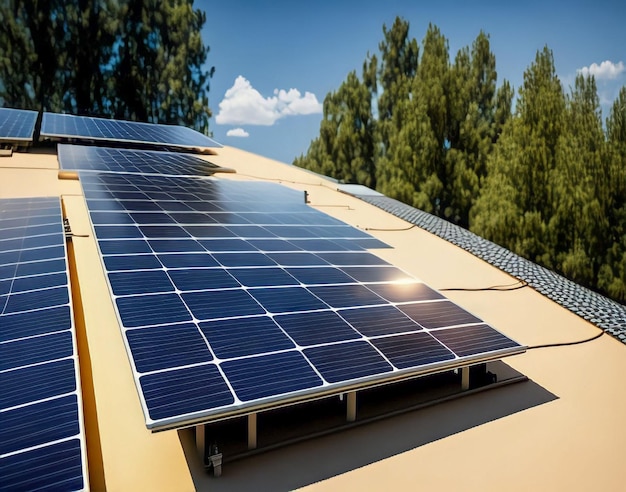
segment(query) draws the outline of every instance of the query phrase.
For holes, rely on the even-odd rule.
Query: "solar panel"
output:
[[[221,147],[221,145],[201,133],[182,126],[145,123],[45,112],[43,115],[40,136],[51,140],[78,142],[95,142],[120,143],[127,147],[132,146],[159,146],[199,150]]]
[[[159,151],[123,149],[104,147],[58,144],[58,158],[61,170],[78,171],[93,171],[117,173],[130,173],[147,175],[204,176],[211,175],[217,172],[235,172],[231,169],[221,167],[190,154]]]
[[[8,108],[0,108],[0,142],[31,142],[33,139],[33,134],[38,115],[36,111],[12,109]]]
[[[306,205],[299,193],[277,184],[194,178],[83,173],[79,174],[149,428],[157,430],[204,421],[284,403],[448,369],[522,352],[524,348],[417,280],[368,251],[361,242],[370,238],[367,234]]]
[[[0,486],[4,490],[80,490],[87,489],[86,458],[77,354],[65,252],[65,239],[59,198],[0,199],[0,338],[0,378],[2,382],[0,396]]]

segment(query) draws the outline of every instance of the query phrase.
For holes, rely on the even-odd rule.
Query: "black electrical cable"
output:
[[[556,347],[570,346],[577,345],[587,343],[597,339],[604,335],[605,331],[601,328],[598,327],[601,331],[597,334],[589,338],[581,340],[570,342],[560,342],[556,343],[546,344],[531,346],[527,347],[526,351],[536,349]]]
[[[369,231],[382,231],[386,232],[391,231],[391,232],[398,231],[406,231],[416,227],[418,226],[414,224],[413,225],[403,228],[372,228],[368,227],[364,228],[364,230]]]
[[[520,280],[512,284],[498,285],[491,286],[482,288],[448,288],[438,289],[441,291],[466,291],[470,292],[489,291],[512,291],[524,288],[529,285],[526,281]]]

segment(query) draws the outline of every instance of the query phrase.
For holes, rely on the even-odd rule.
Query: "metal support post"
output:
[[[205,424],[195,425],[195,434],[196,448],[199,455],[203,464],[205,463],[206,455],[205,429]]]
[[[257,449],[257,413],[253,413],[248,415],[248,450]]]
[[[347,393],[347,407],[346,420],[349,422],[354,422],[356,419],[356,391]]]
[[[469,390],[470,386],[470,368],[469,366],[467,367],[462,367],[461,370],[461,387],[462,391]]]

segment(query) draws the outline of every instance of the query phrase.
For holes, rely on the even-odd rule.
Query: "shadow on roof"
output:
[[[504,417],[556,400],[557,396],[532,381],[502,387],[497,390],[478,393],[443,404],[431,406],[349,429],[344,431],[305,441],[224,464],[221,478],[215,478],[204,470],[196,453],[192,429],[179,430],[179,434],[191,471],[196,489],[223,492],[252,490],[257,491],[294,490],[351,471]],[[505,363],[497,362],[511,370]]]

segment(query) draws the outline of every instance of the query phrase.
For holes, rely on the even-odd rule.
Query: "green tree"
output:
[[[359,183],[375,188],[373,119],[371,108],[371,93],[365,83],[361,81],[353,70],[337,91],[326,95],[323,106],[323,117],[320,127],[320,136],[312,142],[307,156],[301,156],[295,160],[294,164],[351,183]]]
[[[598,285],[610,295],[622,302],[626,301],[626,85],[621,90],[611,109],[610,114],[606,122],[607,144],[607,156],[609,172],[608,182],[610,183],[607,205],[611,244],[608,249],[605,263],[600,269],[598,277]]]
[[[486,174],[486,163],[494,142],[497,141],[496,120],[496,83],[495,56],[491,51],[488,36],[481,31],[473,43],[471,53],[468,48],[460,50],[450,71],[449,80],[447,141],[446,146],[446,165],[447,201],[443,216],[465,227],[469,226],[469,213],[479,194],[480,183]],[[505,106],[499,115],[505,121],[510,115],[510,97],[507,106],[505,100],[501,102]],[[504,88],[509,87],[505,80]]]
[[[7,105],[28,109],[60,111],[62,107],[63,74],[62,69],[66,64],[65,15],[65,3],[58,0],[10,0],[0,4],[0,18],[3,28],[0,38],[0,99]]]
[[[524,85],[520,88],[515,117],[503,126],[502,133],[488,162],[488,169],[483,188],[471,214],[471,226],[472,230],[532,260],[554,267],[554,258],[550,246],[548,222],[554,211],[551,189],[551,182],[556,167],[558,142],[564,131],[566,103],[560,81],[556,74],[552,52],[547,47],[537,53],[534,63],[524,72]]]
[[[209,48],[203,44],[200,33],[207,18],[202,11],[193,9],[193,0],[96,0],[38,1],[10,0],[0,6],[0,19],[7,28],[0,38],[0,101],[6,105],[31,109],[109,116],[144,121],[183,124],[207,132],[210,114],[207,94],[213,70],[203,71]]]
[[[556,151],[556,163],[549,185],[551,192],[552,214],[548,222],[551,256],[551,261],[558,270],[579,283],[590,286],[595,285],[599,269],[603,261],[609,235],[609,225],[607,217],[609,203],[607,192],[609,188],[607,164],[599,101],[595,80],[578,75],[571,93],[567,100],[566,113],[563,132],[558,141]]]
[[[78,0],[73,2],[65,2],[65,13],[66,69],[62,72],[63,86],[63,107],[65,111],[81,115],[109,115],[109,101],[110,91],[107,83],[109,76],[103,68],[110,64],[117,31],[120,25],[119,5],[111,0]]]

